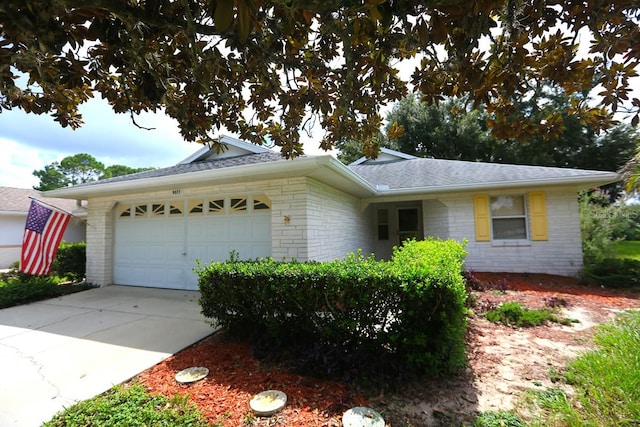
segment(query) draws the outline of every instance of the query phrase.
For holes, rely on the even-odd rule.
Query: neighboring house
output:
[[[62,210],[72,213],[77,216],[72,217],[63,236],[63,240],[67,242],[85,241],[86,222],[82,219],[87,215],[84,208],[79,209],[75,200],[43,197],[41,192],[31,189],[27,189],[7,187],[0,187],[0,268],[8,268],[16,261],[20,260],[21,249],[27,215],[32,197],[45,202]]]
[[[616,173],[570,169],[493,164],[416,158],[384,148],[377,160],[361,159],[347,167],[329,155],[284,160],[278,153],[233,138],[223,137],[228,150],[220,153],[204,148],[175,166],[49,191],[48,196],[88,200],[87,261],[87,281],[99,285],[114,284],[193,289],[197,287],[197,278],[193,271],[197,261],[226,260],[233,249],[244,259],[269,256],[279,260],[331,260],[360,249],[384,259],[405,239],[431,236],[468,241],[466,267],[479,271],[536,272],[573,275],[582,267],[582,256],[577,195],[579,190],[613,182],[619,179]]]

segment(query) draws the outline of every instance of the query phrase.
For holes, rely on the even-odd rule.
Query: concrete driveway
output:
[[[49,300],[0,310],[0,426],[39,426],[59,411],[78,401],[95,396],[149,368],[173,354],[211,334],[214,330],[202,317],[198,303],[199,292],[119,286],[108,286]]]

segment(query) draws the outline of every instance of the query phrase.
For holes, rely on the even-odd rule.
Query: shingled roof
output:
[[[56,198],[51,198],[43,197],[39,190],[8,187],[0,187],[0,212],[5,213],[27,213],[30,207],[31,197],[38,199],[54,206],[62,210],[70,212],[77,209],[75,200]]]
[[[283,160],[283,158],[279,153],[273,152],[261,152],[263,153],[247,154],[230,157],[210,159],[188,163],[180,163],[176,165],[132,174],[119,176],[112,178],[80,184],[75,187],[79,188],[100,185],[117,182],[132,181],[151,178],[157,178],[218,169],[223,169],[232,167],[247,166],[255,164],[260,164]]]
[[[514,184],[525,183],[529,185],[537,181],[544,182],[551,180],[573,180],[577,178],[594,179],[611,177],[612,173],[588,170],[534,166],[488,163],[421,158],[407,160],[401,160],[379,161],[349,166],[349,168],[376,188],[393,189],[429,188],[459,186],[474,186],[508,182]]]
[[[277,178],[293,176],[308,176],[357,196],[364,197],[414,193],[418,194],[447,191],[471,191],[519,186],[552,185],[575,185],[580,188],[606,184],[620,179],[616,173],[586,170],[445,160],[417,158],[386,149],[382,158],[373,162],[364,158],[347,167],[331,156],[305,156],[292,160],[285,160],[279,153],[264,149],[252,149],[250,144],[231,141],[236,153],[221,156],[213,150],[203,149],[174,166],[101,180],[52,191],[48,195],[84,199],[98,194],[109,195],[149,191],[156,191],[208,182],[225,183],[238,182],[242,180]]]

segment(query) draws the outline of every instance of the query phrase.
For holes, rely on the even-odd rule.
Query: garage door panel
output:
[[[232,249],[239,253],[240,258],[249,259],[271,256],[271,216],[270,211],[256,213],[246,212],[231,214],[221,214],[197,216],[148,217],[116,218],[114,261],[114,283],[118,284],[156,287],[197,289],[197,276],[193,271],[196,266],[196,258],[204,265],[214,261],[228,261]]]

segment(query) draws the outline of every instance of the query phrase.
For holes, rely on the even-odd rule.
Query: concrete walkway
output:
[[[199,292],[118,286],[108,286],[40,302],[0,310],[0,426],[38,426],[51,419],[54,414],[76,402],[95,396],[149,368],[173,354],[211,334],[214,330],[202,317],[198,303]]]

